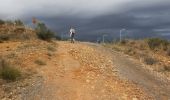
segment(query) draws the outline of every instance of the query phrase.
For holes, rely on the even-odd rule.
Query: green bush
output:
[[[54,37],[54,33],[48,29],[44,23],[38,23],[37,28],[36,29],[38,38],[42,39],[43,40],[49,40]]]
[[[0,19],[0,25],[6,24],[4,23],[6,22]]]
[[[19,70],[15,68],[11,67],[5,67],[3,70],[2,68],[1,75],[4,80],[8,80],[15,81],[19,76],[20,78],[21,74]]]
[[[9,65],[10,64],[4,61],[6,60],[1,60],[0,64],[1,68],[0,71],[0,75],[2,79],[10,81],[14,81],[21,76],[21,72],[17,69]]]
[[[150,49],[155,50],[160,49],[167,50],[167,48],[169,44],[170,43],[166,40],[165,40],[158,38],[150,38],[152,39],[148,39],[147,42]]]

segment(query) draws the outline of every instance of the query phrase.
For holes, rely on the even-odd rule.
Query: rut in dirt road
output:
[[[152,100],[152,97],[147,95],[143,90],[133,83],[123,79],[120,79],[117,73],[115,66],[113,66],[112,57],[99,50],[88,45],[89,44],[79,43],[71,44],[67,42],[57,42],[58,45],[56,53],[53,57],[50,62],[47,62],[47,65],[43,67],[39,70],[39,74],[42,75],[43,81],[34,85],[32,88],[26,90],[26,94],[23,95],[23,99],[28,100],[32,99],[33,100]]]

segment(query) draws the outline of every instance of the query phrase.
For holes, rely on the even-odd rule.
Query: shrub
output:
[[[126,40],[122,40],[120,43],[124,45],[129,41]]]
[[[170,66],[165,65],[164,67],[165,71],[170,71]]]
[[[0,41],[5,41],[9,40],[9,35],[7,34],[0,34]]]
[[[150,65],[152,65],[156,63],[157,61],[153,58],[149,57],[145,57],[144,60],[145,64]]]
[[[44,61],[40,60],[36,60],[35,63],[39,65],[46,65],[46,63]]]
[[[21,76],[21,72],[16,68],[13,67],[8,63],[4,60],[1,60],[0,64],[1,68],[0,75],[2,78],[2,79],[10,81],[14,81]]]
[[[49,40],[54,37],[54,33],[48,29],[44,23],[40,23],[38,24],[36,29],[38,38],[42,39],[43,40]]]
[[[53,56],[53,53],[52,52],[48,52],[47,55],[49,56]]]
[[[4,23],[6,22],[0,19],[0,25],[6,24]]]
[[[19,70],[15,68],[11,67],[6,67],[1,71],[1,75],[4,80],[8,80],[15,81],[19,76],[20,78],[21,74]]]
[[[15,20],[15,24],[19,26],[24,26],[24,24],[21,20],[17,19],[19,20]]]
[[[126,48],[125,51],[126,54],[130,54],[128,53],[132,52],[132,48]]]
[[[169,42],[166,40],[165,40],[158,38],[152,38],[147,40],[148,46],[151,47],[149,48],[153,50],[160,49],[166,50],[168,46]]]
[[[50,45],[47,47],[48,50],[53,52],[56,51],[56,48]]]

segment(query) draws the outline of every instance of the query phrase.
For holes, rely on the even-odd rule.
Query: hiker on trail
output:
[[[74,41],[75,32],[75,29],[72,27],[71,26],[70,33],[71,43],[74,43],[75,39]]]

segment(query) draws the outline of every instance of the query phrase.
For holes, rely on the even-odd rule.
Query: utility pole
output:
[[[63,37],[63,33],[61,33],[61,40],[63,41],[64,40]]]
[[[105,43],[105,37],[108,35],[104,35],[102,36],[103,40],[103,43]]]
[[[125,31],[127,29],[121,29],[120,32],[120,43],[122,40],[122,31]]]

